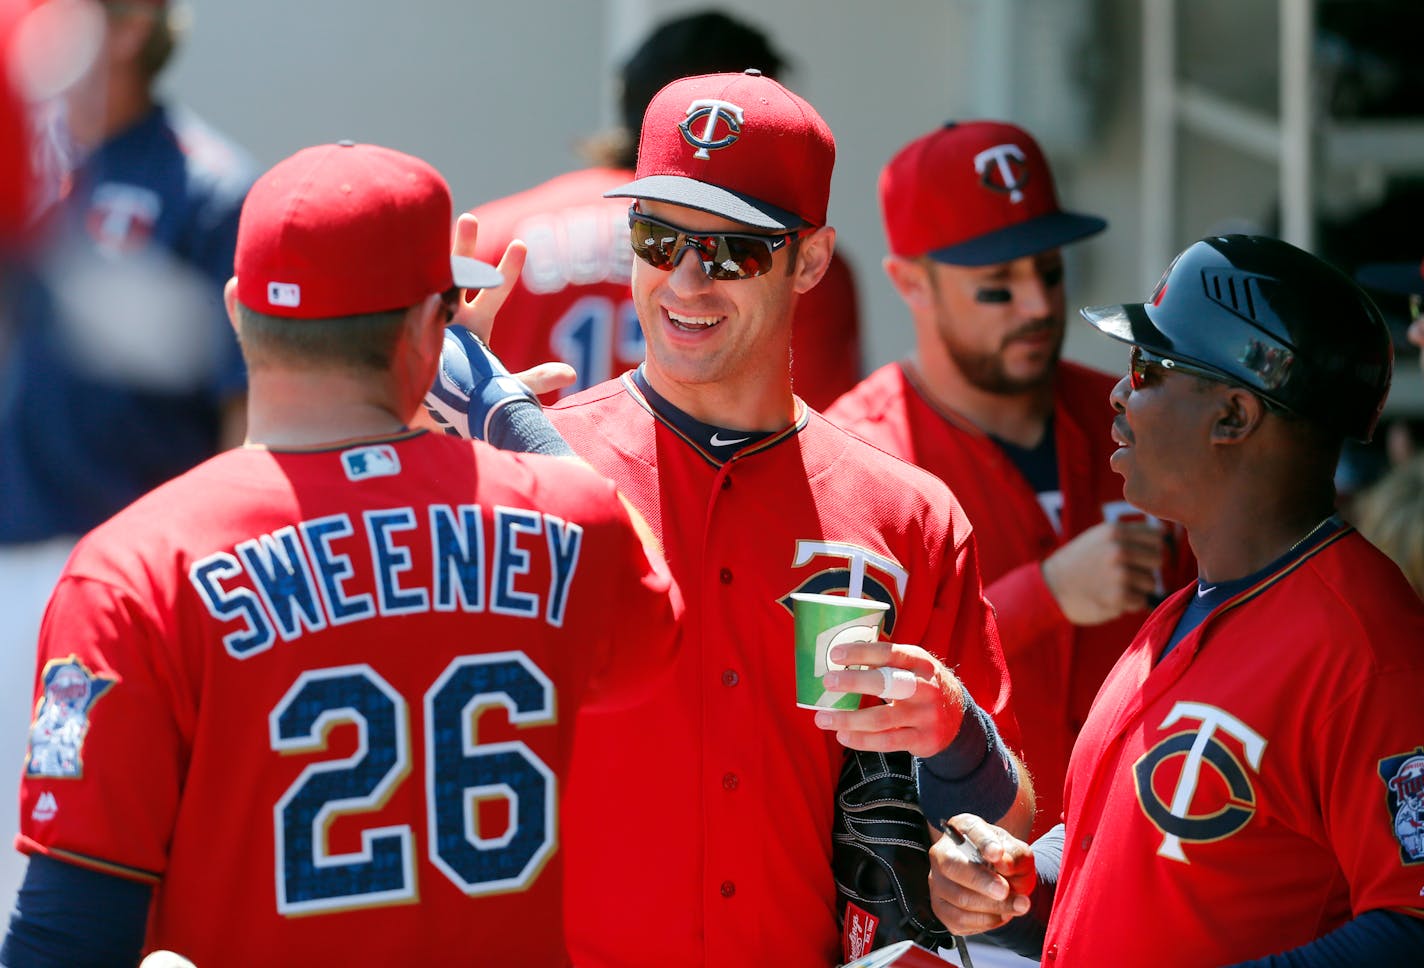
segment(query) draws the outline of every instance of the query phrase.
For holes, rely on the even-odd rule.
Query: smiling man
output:
[[[825,273],[836,239],[826,217],[834,148],[831,132],[812,106],[771,79],[753,71],[682,78],[661,90],[645,113],[634,180],[609,194],[631,198],[632,294],[647,344],[646,363],[634,371],[559,402],[549,415],[574,450],[617,484],[657,532],[690,606],[683,627],[683,655],[666,690],[637,706],[582,718],[568,797],[574,819],[566,840],[569,930],[579,965],[762,964],[821,966],[842,961],[831,858],[833,806],[845,747],[931,755],[968,746],[957,776],[1005,824],[1026,831],[1031,813],[1030,787],[970,697],[980,700],[1015,744],[1007,680],[967,521],[941,481],[838,430],[793,394],[790,363],[793,314],[798,300]],[[850,711],[809,711],[796,707],[791,593],[818,592],[880,599],[891,606],[886,641],[855,646],[843,662],[908,670],[915,683],[892,701]],[[827,688],[874,694],[885,679],[875,669],[840,674]],[[612,777],[628,777],[635,786],[609,790]]]

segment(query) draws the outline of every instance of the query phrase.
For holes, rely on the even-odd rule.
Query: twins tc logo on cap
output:
[[[980,120],[948,123],[911,141],[895,154],[881,172],[879,187],[882,213],[892,254],[910,259],[925,256],[947,265],[987,266],[1041,253],[1100,231],[1107,225],[1102,218],[1062,210],[1058,203],[1052,173],[1038,143],[1024,130],[1006,122]]]
[[[744,118],[742,107],[730,102],[717,99],[696,99],[689,104],[685,118],[678,126],[687,142],[698,149],[692,157],[704,161],[710,158],[710,151],[725,148],[736,142],[739,137]],[[726,133],[720,138],[716,135],[720,121],[725,123]],[[693,125],[705,119],[701,133],[694,133]]]
[[[1030,182],[1025,153],[1017,144],[999,144],[977,153],[973,159],[976,172],[980,175],[980,182],[992,191],[1009,194],[1011,202],[1018,203],[1024,199],[1023,188]]]

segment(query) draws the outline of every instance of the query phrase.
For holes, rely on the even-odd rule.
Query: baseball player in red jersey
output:
[[[936,848],[936,911],[964,931],[994,927],[1032,891],[1032,907],[998,934],[1025,943],[1049,965],[1253,966],[1400,965],[1417,963],[1424,936],[1424,820],[1424,709],[1417,699],[1424,688],[1424,608],[1397,567],[1335,514],[1333,474],[1344,437],[1369,439],[1389,388],[1392,354],[1387,326],[1367,296],[1335,268],[1279,240],[1232,235],[1198,241],[1177,258],[1148,303],[1082,310],[1095,327],[1131,345],[1131,372],[1114,388],[1114,466],[1134,504],[1185,526],[1200,566],[1199,581],[1173,595],[1153,613],[1105,682],[1072,755],[1065,798],[1065,822],[1031,848],[972,817],[954,818],[990,864],[986,870]]]
[[[667,83],[681,76],[756,67],[775,78],[785,62],[762,32],[721,12],[704,12],[671,19],[659,26],[628,59],[619,73],[620,112],[625,128],[617,137],[590,140],[589,150],[597,164],[474,208],[479,224],[477,257],[497,261],[514,238],[529,246],[524,270],[500,313],[498,348],[501,359],[516,372],[552,359],[572,365],[578,380],[561,392],[564,396],[615,377],[644,360],[644,341],[629,287],[632,257],[627,244],[627,203],[602,194],[630,180],[635,161],[634,138],[650,98]],[[799,301],[793,328],[792,369],[796,394],[816,409],[824,408],[861,376],[858,298],[851,269],[842,257],[834,253],[824,276]]]
[[[1194,571],[1184,542],[1163,554],[1163,532],[1123,499],[1121,481],[1108,467],[1111,376],[1059,359],[1066,326],[1061,246],[1102,230],[1103,219],[1060,210],[1050,168],[1036,140],[1015,125],[990,121],[950,123],[907,144],[888,162],[879,179],[882,213],[891,250],[885,269],[913,315],[917,347],[912,357],[881,367],[826,411],[828,418],[889,452],[927,469],[948,484],[975,528],[984,578],[1013,682],[1025,760],[1035,779],[1038,834],[1059,822],[1064,775],[1072,745],[1102,680],[1141,623],[1152,595],[1186,584]]]
[[[565,835],[559,807],[579,708],[634,699],[668,668],[681,601],[659,556],[650,553],[612,484],[573,462],[497,450],[406,427],[432,382],[449,316],[474,319],[455,287],[497,287],[502,277],[487,264],[450,256],[451,200],[444,179],[423,161],[387,148],[346,143],[302,150],[264,174],[245,201],[227,302],[251,373],[249,439],[134,503],[80,543],[54,593],[40,637],[35,713],[22,785],[20,846],[32,860],[0,962],[10,965],[135,962],[141,945],[179,951],[200,965],[476,963],[567,965],[561,918]]]
[[[835,428],[793,395],[788,363],[795,303],[824,273],[835,238],[825,219],[835,142],[822,119],[808,103],[755,70],[678,79],[654,96],[644,118],[635,180],[612,193],[635,200],[627,214],[634,256],[632,291],[649,350],[641,369],[559,402],[549,416],[577,453],[615,481],[664,542],[670,568],[690,600],[672,686],[630,707],[580,715],[578,748],[568,789],[567,908],[571,951],[579,965],[708,965],[738,962],[819,967],[841,960],[831,864],[831,823],[843,746],[936,755],[961,734],[978,736],[968,780],[1007,824],[1028,830],[1031,792],[1003,745],[1018,741],[991,613],[981,595],[974,541],[963,515],[942,483]],[[836,593],[877,598],[891,604],[886,641],[852,647],[838,660],[872,668],[827,676],[826,687],[898,698],[857,710],[813,713],[795,706],[792,592]],[[608,812],[610,771],[637,763],[643,779]],[[983,720],[967,691],[996,716],[1006,736],[987,740]],[[628,857],[636,851],[656,852],[657,881]]]

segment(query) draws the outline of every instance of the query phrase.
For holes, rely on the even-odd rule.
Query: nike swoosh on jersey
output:
[[[747,441],[751,437],[745,437],[729,439],[722,439],[718,433],[714,433],[709,440],[710,445],[714,447],[723,447],[738,444]]]

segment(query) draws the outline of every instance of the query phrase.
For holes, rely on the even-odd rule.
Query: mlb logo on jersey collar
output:
[[[378,477],[394,476],[400,473],[401,467],[398,455],[392,445],[381,444],[360,447],[342,452],[340,456],[348,479],[352,481],[358,481]]]

